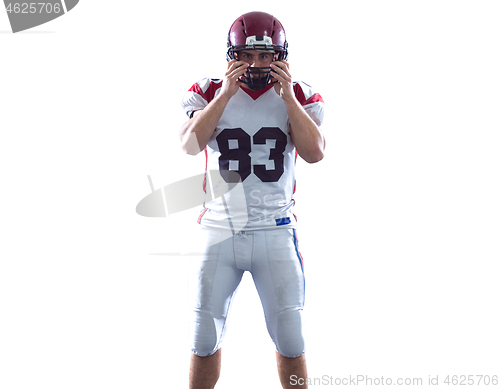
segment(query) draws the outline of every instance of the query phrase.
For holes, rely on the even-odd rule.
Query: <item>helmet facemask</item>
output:
[[[244,74],[240,79],[243,83],[247,84],[250,89],[255,90],[259,90],[264,88],[269,85],[276,83],[277,81],[270,82],[272,77],[270,73],[271,69],[270,67],[250,67],[247,69],[248,77]]]
[[[273,53],[274,57],[273,61],[286,59],[287,55],[287,48],[282,46],[272,44],[272,39],[266,36],[251,36],[246,38],[246,44],[232,46],[228,43],[229,48],[227,54],[227,60],[238,59],[238,52],[246,50],[256,50],[267,51]],[[251,90],[259,90],[276,83],[276,80],[272,81],[271,67],[252,67],[254,66],[248,68],[246,73],[240,77],[240,81],[246,84]]]

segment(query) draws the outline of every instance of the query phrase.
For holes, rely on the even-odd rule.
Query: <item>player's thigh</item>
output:
[[[189,287],[190,301],[191,307],[196,310],[200,309],[211,312],[215,317],[226,316],[230,301],[241,280],[243,272],[235,268],[234,263],[232,238],[224,239],[224,232],[216,229],[207,228],[203,228],[204,249],[201,256],[193,258],[190,265]]]
[[[264,310],[267,314],[273,312],[277,312],[285,308],[300,307],[304,306],[305,288],[305,280],[303,271],[302,258],[298,250],[295,229],[278,229],[276,230],[266,231],[260,238],[259,248],[255,254],[255,268],[252,272],[255,284],[262,302]]]

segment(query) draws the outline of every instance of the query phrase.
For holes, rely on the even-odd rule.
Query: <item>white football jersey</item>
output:
[[[295,228],[296,219],[292,211],[295,188],[295,164],[297,153],[290,135],[290,127],[285,103],[275,90],[273,84],[261,90],[253,91],[241,87],[228,103],[205,149],[206,161],[206,171],[219,171],[222,178],[227,182],[233,182],[237,175],[242,182],[233,189],[221,196],[205,203],[198,220],[200,224],[211,227],[220,227],[235,230],[249,230],[279,228]],[[183,98],[182,105],[189,118],[194,111],[204,109],[220,91],[222,80],[206,78],[193,85]],[[310,117],[320,126],[324,116],[324,103],[320,94],[314,92],[310,86],[302,82],[294,82],[294,89],[296,97]]]

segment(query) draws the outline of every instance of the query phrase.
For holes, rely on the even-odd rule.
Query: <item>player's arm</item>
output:
[[[238,91],[241,83],[238,79],[245,71],[249,64],[239,61],[233,60],[228,63],[228,68],[226,72],[220,92],[203,110],[196,111],[192,117],[181,126],[180,133],[181,147],[184,152],[191,155],[196,155],[205,148],[213,133],[214,132],[227,104],[232,96]]]
[[[325,144],[326,144],[322,130],[311,118],[306,112],[298,100],[295,98],[286,103],[287,111],[290,124],[290,135],[300,157],[309,163],[315,163],[321,161],[324,157]]]
[[[277,93],[283,98],[286,106],[290,124],[290,135],[299,155],[308,163],[313,163],[318,162],[324,157],[325,143],[325,138],[322,131],[319,127],[306,112],[295,96],[293,89],[293,82],[289,70],[287,61],[280,61],[270,65],[273,71],[272,76],[279,81],[276,88]]]

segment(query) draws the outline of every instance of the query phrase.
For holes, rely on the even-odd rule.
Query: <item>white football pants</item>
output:
[[[302,312],[304,304],[305,283],[302,261],[298,248],[295,229],[285,229],[242,231],[225,239],[220,234],[229,234],[225,230],[206,227],[202,227],[205,243],[204,255],[194,260],[191,265],[190,286],[190,302],[193,314],[190,331],[192,353],[201,356],[210,356],[219,349],[224,335],[230,304],[245,271],[251,273],[263,307],[268,331],[279,353],[286,357],[294,358],[304,354],[305,345],[302,329]]]

